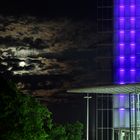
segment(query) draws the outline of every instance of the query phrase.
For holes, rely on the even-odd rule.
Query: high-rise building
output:
[[[112,79],[113,84],[119,85],[134,84],[140,82],[140,0],[98,0],[97,9],[98,13],[97,15],[98,27],[99,41],[97,49],[103,50],[107,50],[104,52],[112,52],[107,55],[103,56],[104,61],[111,59],[112,63],[112,68],[108,69],[103,69],[104,73],[108,75],[109,79],[105,79],[107,80]],[[95,106],[90,106],[91,109],[95,109],[95,121],[94,127],[95,131],[90,131],[90,133],[94,132],[94,137],[88,137],[87,140],[103,140],[140,140],[140,97],[139,92],[135,88],[132,93],[127,86],[123,89],[128,89],[127,93],[122,91],[121,93],[116,91],[115,90],[115,94],[107,94],[107,92],[100,94],[95,94]],[[83,93],[92,93],[92,88],[84,89],[77,91]],[[114,90],[112,86],[111,88],[112,92]],[[89,125],[92,125],[92,122],[89,122]],[[110,71],[110,74],[106,73]],[[76,92],[75,90],[71,92]],[[132,85],[131,88],[134,86]]]
[[[140,38],[139,40],[140,34],[140,1],[138,0],[114,0],[113,5],[113,22],[114,26],[113,30],[114,38],[114,83],[119,84],[123,84],[140,82],[140,68],[139,64],[140,60]],[[114,139],[135,140],[139,140],[140,138],[140,113],[139,111],[140,105],[139,98],[140,100],[139,94],[134,94],[132,93],[129,98],[129,95],[125,95],[122,93],[121,95],[113,96],[113,116],[114,124],[113,122],[114,134]]]

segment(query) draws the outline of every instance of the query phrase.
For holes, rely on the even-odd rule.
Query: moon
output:
[[[23,61],[21,61],[20,63],[19,61],[19,66],[22,67],[23,67],[27,64]]]

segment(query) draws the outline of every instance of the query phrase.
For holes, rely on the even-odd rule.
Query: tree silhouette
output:
[[[7,82],[3,77],[0,77],[1,84],[0,87],[0,134],[0,139],[5,140],[46,140],[48,135],[45,130],[44,127],[44,122],[47,118],[48,122],[51,122],[51,120],[49,121],[51,114],[46,107],[42,105],[34,98],[30,96],[25,95],[17,90],[16,86],[12,83]]]
[[[79,122],[77,122],[73,124],[65,124],[67,125],[56,124],[52,122],[52,114],[47,108],[47,107],[42,105],[37,99],[25,94],[21,93],[12,82],[8,82],[2,77],[0,77],[0,129],[0,139],[3,140],[57,140],[80,140],[82,139],[82,135],[83,125]]]

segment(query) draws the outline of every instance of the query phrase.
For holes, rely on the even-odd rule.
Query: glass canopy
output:
[[[97,86],[82,88],[73,89],[67,90],[67,92],[72,93],[95,93],[99,94],[97,93],[106,94],[117,94],[121,93],[119,94],[124,93],[124,94],[135,93],[140,93],[140,83],[137,83],[133,84],[119,85],[115,85],[101,86]]]

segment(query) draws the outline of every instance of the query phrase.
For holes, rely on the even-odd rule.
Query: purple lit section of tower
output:
[[[114,71],[115,69],[114,78],[114,83],[118,84],[122,84],[140,82],[140,0],[115,0],[114,3],[114,54],[114,59],[115,57],[114,66]],[[117,107],[114,103],[114,115],[118,113],[118,118],[116,118],[116,120],[114,120],[114,124],[117,124],[113,126],[116,127],[120,123],[116,123],[117,120],[121,121],[125,118],[125,120],[129,120],[128,109],[129,107],[128,102],[129,104],[129,99],[128,95],[118,94],[120,95],[114,95],[114,100],[113,102],[118,104]],[[125,124],[124,128],[125,127],[129,127],[130,126],[129,121]],[[134,111],[134,107],[130,110]],[[123,124],[118,127],[123,127]]]
[[[115,31],[114,35],[115,51],[114,49],[115,55],[115,83],[120,84],[130,83],[139,82],[140,80],[136,80],[136,74],[139,73],[140,70],[136,68],[137,61],[139,61],[136,57],[136,51],[140,49],[140,39],[138,39],[140,35],[140,31],[137,31],[137,29],[140,23],[140,19],[135,17],[140,16],[140,0],[115,0],[114,11],[114,31]]]

